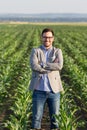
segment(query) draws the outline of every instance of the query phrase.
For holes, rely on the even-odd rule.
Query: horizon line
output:
[[[36,13],[13,13],[15,12],[11,13],[10,12],[6,13],[8,12],[1,13],[0,11],[0,14],[87,14],[87,13],[83,13],[71,12],[48,12]]]

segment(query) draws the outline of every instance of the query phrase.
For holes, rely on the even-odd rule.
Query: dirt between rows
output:
[[[50,123],[49,112],[47,104],[46,105],[44,111],[43,117],[42,120],[42,126],[41,124],[42,128],[42,129],[46,130],[50,130]]]
[[[43,115],[41,126],[42,130],[50,130],[50,123],[49,112],[47,104],[46,104]],[[3,128],[3,123],[4,119],[8,118],[11,113],[12,115],[11,111],[8,110],[8,107],[5,107],[0,115],[0,130],[10,130],[6,128]],[[79,128],[76,130],[87,130],[87,126],[86,128]]]

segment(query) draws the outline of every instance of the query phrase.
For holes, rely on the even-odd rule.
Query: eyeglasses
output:
[[[48,37],[44,37],[46,36],[42,37],[42,38],[47,39],[52,39],[53,37],[54,36]]]

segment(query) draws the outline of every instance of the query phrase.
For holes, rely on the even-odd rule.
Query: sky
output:
[[[0,14],[3,13],[21,13],[25,14],[40,13],[86,13],[87,15],[87,0],[0,0]]]

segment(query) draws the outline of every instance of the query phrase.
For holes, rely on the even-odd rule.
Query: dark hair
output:
[[[54,37],[54,33],[53,30],[49,28],[46,28],[42,31],[42,36],[43,34],[43,33],[50,32],[51,32]]]

